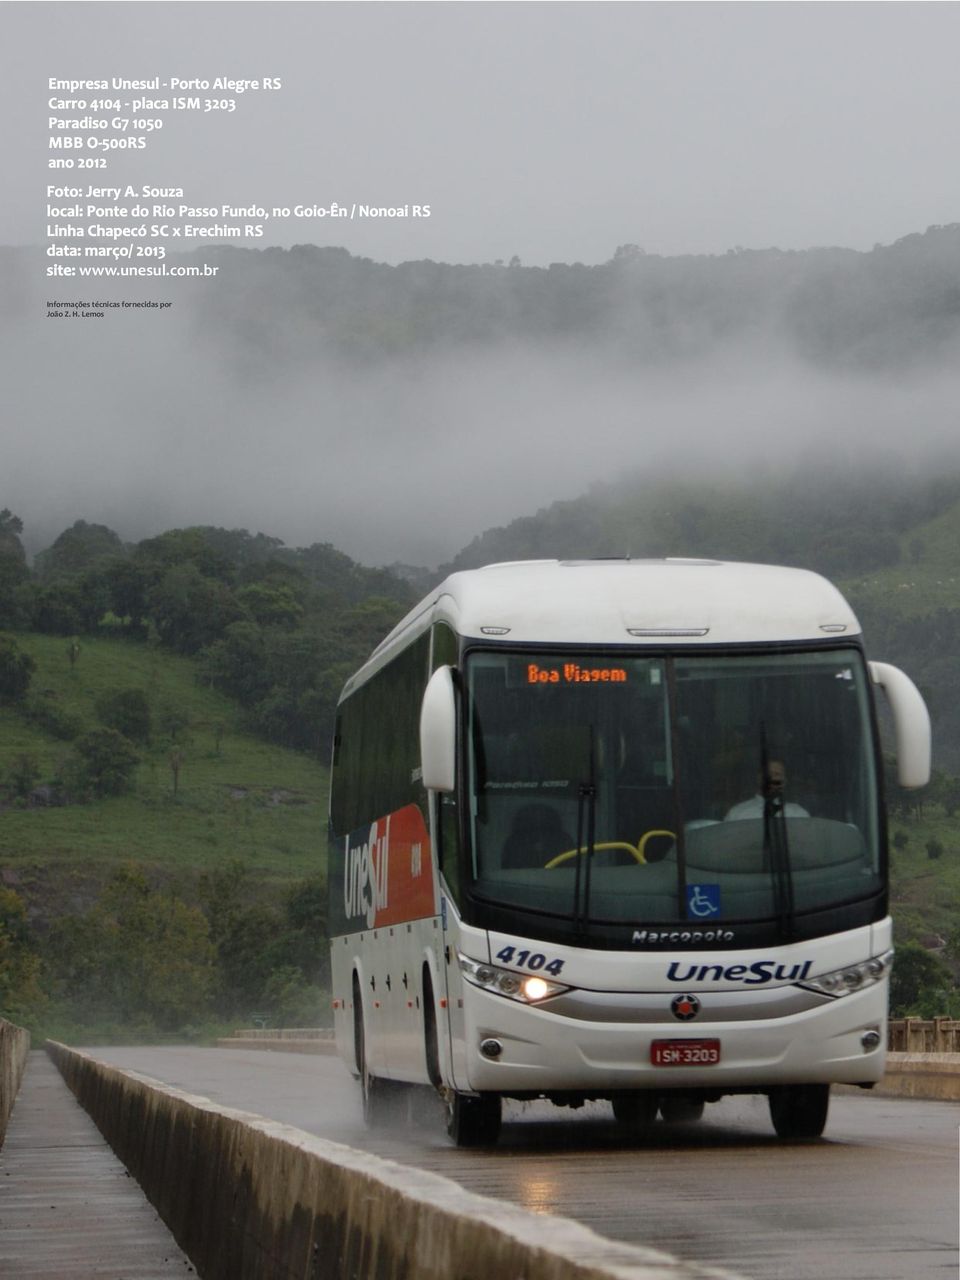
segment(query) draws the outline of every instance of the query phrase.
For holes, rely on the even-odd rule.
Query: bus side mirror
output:
[[[931,767],[931,734],[929,714],[921,694],[908,676],[896,667],[886,663],[872,661],[868,664],[872,681],[883,688],[892,713],[896,747],[898,780],[901,787],[913,789],[929,783]]]
[[[456,696],[450,666],[441,666],[432,675],[424,692],[420,720],[420,737],[422,780],[428,790],[440,792],[452,792],[455,786],[456,746]]]

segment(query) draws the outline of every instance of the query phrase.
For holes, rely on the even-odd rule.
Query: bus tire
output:
[[[440,1089],[441,1077],[436,1009],[432,984],[429,970],[425,964],[423,972],[423,997],[425,1061],[427,1074],[430,1084],[436,1089]]]
[[[375,1077],[366,1072],[361,1078],[363,1117],[367,1127],[373,1129],[383,1128],[397,1118],[395,1093],[392,1082]]]
[[[639,1090],[615,1095],[611,1100],[614,1115],[619,1125],[628,1132],[637,1133],[649,1129],[655,1122],[658,1109],[658,1100],[655,1093]]]
[[[768,1096],[771,1119],[777,1135],[784,1139],[814,1139],[822,1135],[826,1122],[829,1104],[830,1084],[783,1085],[771,1089]]]
[[[368,1128],[380,1128],[386,1124],[393,1112],[390,1082],[379,1079],[369,1072],[366,1057],[363,1009],[359,980],[355,972],[353,982],[354,1050],[356,1066],[360,1081],[363,1120]]]
[[[502,1116],[501,1101],[497,1095],[482,1095],[478,1097],[453,1092],[448,1099],[447,1133],[457,1147],[479,1147],[495,1145],[499,1137]]]
[[[664,1122],[668,1124],[676,1124],[691,1123],[701,1120],[706,1105],[702,1099],[685,1098],[681,1096],[669,1096],[662,1098],[660,1105],[660,1113]]]

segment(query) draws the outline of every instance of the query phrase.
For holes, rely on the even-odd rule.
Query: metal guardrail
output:
[[[944,1017],[938,1017],[933,1019],[909,1018],[890,1021],[888,1025],[888,1049],[893,1052],[920,1054],[939,1053],[960,1054],[960,1020]]]

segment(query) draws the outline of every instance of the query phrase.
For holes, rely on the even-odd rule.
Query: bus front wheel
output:
[[[628,1132],[639,1133],[647,1129],[655,1123],[658,1110],[658,1097],[651,1092],[639,1091],[617,1094],[611,1100],[615,1118],[620,1126]]]
[[[660,1102],[660,1113],[664,1122],[668,1124],[676,1124],[693,1123],[701,1119],[706,1105],[702,1099],[691,1099],[674,1095],[663,1097]]]
[[[781,1139],[814,1139],[822,1135],[826,1122],[829,1103],[829,1084],[781,1085],[769,1091],[769,1105],[771,1118],[775,1131]]]
[[[495,1145],[499,1137],[502,1115],[500,1098],[495,1095],[483,1095],[476,1097],[452,1091],[447,1100],[447,1133],[457,1147],[478,1147]]]

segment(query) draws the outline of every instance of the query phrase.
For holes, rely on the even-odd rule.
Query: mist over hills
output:
[[[215,252],[226,270],[226,287],[204,293],[202,314],[230,327],[251,355],[281,366],[326,353],[363,363],[436,349],[503,341],[583,343],[631,366],[702,359],[721,347],[762,341],[827,370],[891,371],[937,362],[955,354],[960,327],[960,224],[933,227],[867,253],[833,247],[796,251],[733,249],[720,256],[661,257],[633,244],[619,246],[609,261],[596,265],[555,263],[547,267],[524,267],[516,257],[507,264],[453,265],[424,260],[392,266],[352,256],[344,249],[304,246],[259,251],[223,247]],[[254,313],[241,304],[252,296],[258,300]]]
[[[337,548],[349,577],[351,563],[395,565],[393,598],[424,588],[446,570],[520,557],[700,555],[805,564],[839,580],[871,626],[874,652],[917,659],[942,715],[937,748],[960,760],[960,726],[950,722],[960,637],[953,639],[960,496],[960,225],[952,223],[864,252],[831,247],[795,252],[735,249],[724,255],[664,258],[624,244],[601,265],[445,264],[422,260],[391,267],[329,247],[251,250],[209,245],[201,254],[222,267],[215,284],[171,283],[145,291],[173,302],[170,311],[70,324],[47,319],[41,258],[27,250],[0,251],[0,310],[9,424],[0,501],[21,517],[27,552],[40,552],[77,519],[109,527],[131,545],[176,527],[260,531],[270,560],[292,562],[287,547]],[[903,630],[903,618],[936,615],[936,646]]]
[[[499,560],[525,558],[657,558],[675,556],[764,561],[811,568],[833,578],[848,579],[900,564],[916,564],[927,550],[920,533],[927,522],[949,513],[960,519],[960,467],[945,459],[942,470],[906,472],[887,459],[837,459],[830,470],[816,457],[785,466],[762,456],[748,472],[720,471],[710,479],[676,468],[627,474],[608,484],[596,485],[576,499],[560,501],[508,524],[483,531],[437,572],[441,575]],[[960,543],[955,549],[960,570]]]
[[[750,475],[816,458],[826,472],[883,453],[895,468],[936,473],[956,451],[960,322],[960,225],[937,227],[865,253],[845,249],[735,250],[720,256],[663,258],[626,244],[601,265],[454,265],[422,261],[386,266],[336,248],[246,249],[210,246],[201,255],[222,267],[215,284],[184,282],[125,291],[173,301],[170,311],[70,324],[47,319],[43,259],[26,249],[0,251],[0,314],[9,430],[0,500],[24,516],[26,545],[38,551],[76,518],[105,523],[131,542],[176,526],[208,524],[266,530],[293,546],[331,543],[362,562],[433,565],[449,560],[477,534],[626,475],[654,476],[672,467],[695,479]]]

